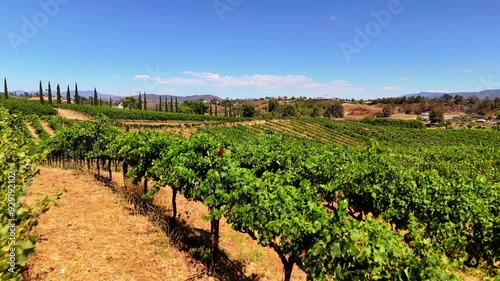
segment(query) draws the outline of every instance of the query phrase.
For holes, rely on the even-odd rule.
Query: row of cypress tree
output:
[[[4,80],[4,98],[8,99],[9,96],[8,95],[7,81],[5,77]]]
[[[81,98],[78,92],[78,86],[76,82],[75,84],[74,97],[73,101],[71,97],[70,87],[69,85],[67,86],[66,97],[66,102],[68,103],[81,104],[82,102]],[[47,89],[48,93],[47,97],[48,101],[48,105],[53,103],[53,99],[52,90],[50,82],[48,82],[48,87]],[[56,101],[58,104],[62,103],[62,98],[60,85],[58,84],[56,88]],[[42,81],[40,81],[39,86],[39,99],[42,104],[45,103],[44,94],[42,83]],[[98,101],[96,89],[94,87],[94,98],[90,100],[92,101],[92,105],[98,105],[97,101]]]
[[[156,107],[156,111],[173,112],[179,112],[179,107],[177,97],[175,97],[175,104],[172,95],[170,98],[170,104],[168,101],[162,102],[162,96],[160,96],[160,100],[158,105]],[[66,102],[76,104],[82,104],[82,101],[78,91],[78,86],[75,82],[74,99],[72,99],[69,85],[67,86],[66,97]],[[144,94],[139,93],[139,97],[137,109],[142,110],[147,110],[147,97],[145,91]],[[91,105],[96,106],[102,106],[102,100],[98,98],[98,94],[96,88],[94,88],[94,94],[92,99],[90,97]],[[47,93],[48,104],[53,104],[52,86],[49,80],[47,89],[48,95]],[[56,88],[56,95],[55,97],[57,105],[62,103],[62,97],[60,85],[58,84]],[[39,93],[38,93],[40,102],[43,104],[45,103],[44,89],[43,91],[42,80],[39,83]],[[7,81],[4,77],[4,98],[8,99],[9,95],[7,85]],[[112,107],[112,101],[110,97],[109,102],[109,106]]]
[[[70,90],[70,85],[67,86],[66,99],[67,103],[81,104],[81,99],[78,92],[78,86],[76,82],[75,84],[74,99],[72,103],[72,100]],[[91,100],[91,105],[98,106],[102,105],[102,100],[98,98],[97,90],[94,87],[94,96]],[[47,97],[48,101],[48,104],[52,104],[53,100],[52,89],[50,81],[49,80],[47,89],[48,93]],[[40,80],[39,87],[39,94],[38,92],[40,102],[43,104],[45,103],[44,93],[42,83]],[[61,104],[62,102],[62,98],[60,85],[58,84],[56,88],[56,103]],[[9,97],[7,82],[6,78],[4,78],[4,98],[8,99]],[[111,97],[109,101],[111,107]]]
[[[156,111],[167,112],[179,112],[178,100],[176,96],[175,98],[175,104],[172,95],[170,98],[170,102],[169,104],[168,99],[163,102],[162,97],[160,94],[159,99],[159,103],[156,107]],[[147,104],[147,99],[145,91],[144,94],[139,93],[138,108],[139,109],[147,110],[146,106]]]

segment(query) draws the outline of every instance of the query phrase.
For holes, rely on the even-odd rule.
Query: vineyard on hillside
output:
[[[500,248],[500,161],[500,133],[492,130],[430,130],[412,127],[411,123],[377,124],[366,122],[303,118],[267,121],[243,126],[218,120],[214,122],[203,121],[189,126],[194,128],[188,139],[169,131],[171,126],[123,126],[104,116],[88,121],[72,121],[61,117],[28,115],[23,120],[4,111],[2,118],[15,130],[5,135],[10,142],[15,135],[23,136],[9,151],[25,151],[24,155],[44,159],[46,164],[67,167],[77,166],[109,178],[115,177],[116,170],[137,184],[143,183],[144,200],[153,197],[162,188],[172,188],[171,226],[175,228],[178,210],[175,201],[177,195],[203,203],[208,209],[207,218],[211,223],[211,245],[207,251],[211,258],[207,266],[211,274],[217,269],[220,218],[224,217],[234,230],[247,234],[262,246],[273,249],[282,262],[285,280],[291,279],[293,265],[299,266],[311,280],[461,280],[463,272],[479,270],[485,279],[499,274]],[[53,137],[41,124],[46,124],[56,133]],[[37,139],[31,139],[28,125],[36,133]]]

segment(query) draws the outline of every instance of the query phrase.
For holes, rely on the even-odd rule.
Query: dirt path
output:
[[[55,135],[55,131],[51,128],[47,122],[41,119],[39,120],[43,128],[51,137]]]
[[[90,118],[86,115],[82,113],[76,111],[58,108],[57,107],[58,115],[60,116],[68,119],[75,120],[90,120]]]
[[[120,197],[94,180],[91,176],[77,174],[67,170],[42,168],[40,175],[35,178],[33,186],[29,189],[26,200],[29,205],[39,201],[46,196],[52,196],[59,190],[66,190],[62,197],[51,205],[50,209],[40,217],[38,226],[34,228],[34,234],[39,236],[39,241],[36,245],[36,254],[29,259],[29,280],[174,280],[185,280],[199,271],[199,265],[193,266],[188,255],[170,246],[165,236],[161,236],[158,231],[146,217],[130,214]]]
[[[33,128],[29,122],[25,122],[25,124],[29,131],[32,137],[36,139],[40,139],[39,138],[38,134],[37,134],[35,129]]]

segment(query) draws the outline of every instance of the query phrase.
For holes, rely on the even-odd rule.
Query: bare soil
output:
[[[36,139],[40,139],[39,138],[38,134],[37,134],[35,129],[31,126],[30,122],[25,122],[25,124],[29,131],[32,137]]]
[[[80,112],[75,111],[71,110],[58,108],[57,110],[59,116],[72,120],[82,120],[80,121],[90,120],[89,116],[86,115]]]
[[[369,117],[375,117],[377,113],[381,111],[382,109],[381,107],[377,106],[373,106],[357,104],[343,104],[344,112],[345,119],[354,120],[362,119],[363,118],[368,116]]]
[[[124,203],[117,195],[94,180],[92,176],[77,174],[69,170],[41,168],[41,174],[34,179],[34,183],[27,195],[27,204],[33,204],[47,196],[51,196],[59,190],[67,190],[60,199],[54,202],[50,209],[39,218],[39,225],[34,228],[34,234],[39,236],[39,241],[36,245],[36,252],[29,260],[28,280],[186,280],[200,271],[199,265],[192,264],[188,255],[170,246],[167,239],[161,236],[154,226],[146,217],[130,214]]]
[[[41,119],[38,121],[41,123],[42,127],[50,136],[54,136],[55,135],[55,131],[50,127],[48,123]]]

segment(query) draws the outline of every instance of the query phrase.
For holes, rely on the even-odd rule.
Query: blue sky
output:
[[[99,92],[124,96],[144,91],[148,93],[177,95],[208,94],[234,98],[285,96],[368,98],[399,95],[424,91],[473,91],[500,87],[500,1],[433,0],[287,0],[128,0],[2,0],[0,23],[0,73],[8,79],[10,90],[37,90],[39,80],[65,86],[78,82],[80,91],[97,88]]]

